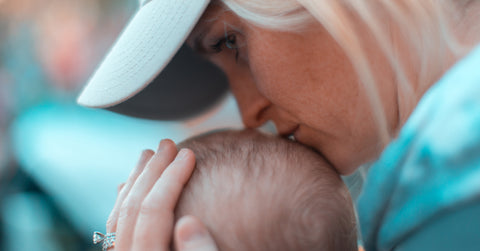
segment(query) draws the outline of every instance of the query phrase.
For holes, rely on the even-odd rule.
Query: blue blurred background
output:
[[[63,250],[101,250],[90,243],[93,231],[104,232],[106,220],[115,200],[117,185],[124,181],[135,164],[142,150],[148,148],[154,149],[162,138],[171,138],[179,142],[189,136],[218,127],[237,127],[241,125],[235,103],[229,95],[209,116],[180,122],[163,122],[134,119],[99,110],[93,110],[80,107],[75,104],[75,99],[84,84],[126,23],[137,8],[137,0],[0,0],[0,250],[8,251]]]

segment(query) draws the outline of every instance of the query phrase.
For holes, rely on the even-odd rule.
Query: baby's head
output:
[[[186,215],[194,215],[205,224],[213,236],[220,250],[340,250],[344,251],[357,250],[357,243],[354,211],[348,191],[338,174],[317,154],[311,150],[294,142],[262,134],[252,130],[245,131],[227,131],[208,134],[185,141],[178,146],[193,149],[197,161],[196,168],[180,199],[176,211],[176,218]]]

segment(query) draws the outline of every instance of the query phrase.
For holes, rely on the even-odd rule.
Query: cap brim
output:
[[[164,70],[144,89],[134,96],[118,104],[107,109],[118,113],[134,117],[161,120],[177,120],[189,118],[202,113],[219,102],[226,95],[228,88],[228,82],[222,71],[196,54],[188,46],[183,46]]]
[[[207,106],[213,104],[226,89],[226,79],[218,69],[192,53],[188,48],[184,47],[178,55],[172,60],[177,53],[207,7],[210,0],[154,0],[143,6],[134,16],[81,93],[77,101],[80,105],[97,108],[108,108],[114,111],[130,115],[155,119],[177,119],[190,116],[202,110]],[[137,94],[136,99],[128,100]]]

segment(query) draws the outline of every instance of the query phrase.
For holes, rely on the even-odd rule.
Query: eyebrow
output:
[[[192,49],[196,52],[200,54],[206,54],[208,53],[208,49],[203,46],[203,40],[205,36],[209,34],[211,30],[212,30],[215,23],[219,18],[219,14],[216,14],[211,16],[205,20],[206,19],[201,19],[197,25],[197,28],[198,32],[191,33],[191,36],[193,36],[193,42]],[[215,4],[212,0],[211,6],[221,7],[223,9],[219,10],[223,13],[225,11],[223,4],[218,4],[220,3]],[[217,13],[217,10],[213,11]]]
[[[204,37],[210,33],[210,32],[213,28],[216,18],[212,19],[201,21],[204,23],[199,23],[197,27],[199,31],[192,34],[190,35],[193,35],[193,42],[192,49],[196,52],[200,54],[204,54],[208,53],[208,49],[204,47],[203,42]]]
[[[204,19],[202,18],[197,25],[197,30],[199,31],[190,34],[193,38],[192,49],[197,53],[201,55],[207,54],[211,51],[204,47],[203,39],[211,32],[215,23],[224,12],[228,12],[229,10],[224,4],[216,0],[212,0],[209,6],[214,6],[214,10],[212,10],[212,13],[219,12],[214,15],[206,15],[210,17]]]

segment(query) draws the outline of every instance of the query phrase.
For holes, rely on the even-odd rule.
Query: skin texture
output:
[[[347,58],[338,45],[318,23],[304,28],[303,32],[291,33],[267,30],[249,25],[230,12],[225,12],[219,5],[210,7],[188,39],[188,43],[195,48],[199,42],[209,49],[199,51],[223,69],[229,78],[232,90],[236,97],[246,127],[257,127],[268,120],[273,120],[281,134],[290,134],[296,128],[295,136],[300,142],[312,147],[322,154],[343,174],[351,173],[358,165],[374,159],[382,149],[376,127],[371,115],[368,101]],[[173,210],[183,187],[192,173],[195,161],[193,153],[187,149],[183,157],[179,157],[174,143],[168,140],[161,143],[157,152],[145,151],[139,163],[125,184],[121,186],[118,198],[107,224],[107,232],[117,232],[117,242],[114,250],[170,250],[173,235],[176,250],[217,250],[214,241],[200,221],[190,216],[183,217],[176,224],[173,232],[174,219]],[[396,88],[387,62],[378,52],[378,48],[363,27],[357,27],[364,41],[371,65],[375,70],[377,83],[389,130],[394,135],[417,103],[405,105]],[[480,40],[475,34],[479,34],[478,17],[475,13],[480,13],[480,3],[470,8],[470,16],[463,21],[472,29],[456,29],[458,35],[475,44]],[[211,47],[224,37],[235,33],[235,43],[223,43],[212,51]],[[411,56],[401,50],[399,54],[407,57]],[[419,98],[425,90],[417,90]],[[412,67],[414,72],[416,64],[407,64]],[[452,56],[452,63],[459,59]],[[433,76],[433,81],[440,76]],[[415,76],[408,76],[414,80]]]
[[[231,89],[236,98],[245,126],[254,129],[269,120],[274,122],[280,134],[284,136],[293,133],[297,141],[313,148],[323,155],[342,174],[350,174],[360,165],[374,159],[383,148],[378,134],[377,124],[373,118],[369,101],[348,58],[335,40],[317,23],[307,25],[303,31],[295,33],[270,30],[250,25],[230,11],[226,11],[218,4],[209,8],[189,37],[187,43],[221,68],[226,74],[230,82]],[[397,91],[391,80],[393,77],[386,61],[373,45],[368,49],[372,65],[377,72],[382,72],[375,78],[382,84],[378,86],[389,126],[392,131],[398,126],[398,114]],[[222,44],[219,50],[210,48],[226,35],[229,39],[234,35],[235,43]]]
[[[106,228],[108,233],[116,232],[116,242],[114,247],[110,249],[115,251],[130,250],[136,251],[145,250],[170,250],[172,239],[177,240],[177,245],[181,251],[195,250],[216,251],[214,242],[204,227],[194,218],[188,216],[179,220],[175,228],[175,238],[173,236],[175,221],[173,212],[183,188],[187,182],[195,166],[195,158],[193,152],[187,149],[177,150],[176,145],[170,140],[162,140],[156,152],[149,150],[144,151],[137,165],[132,172],[125,184],[121,185],[117,200],[107,222]]]

